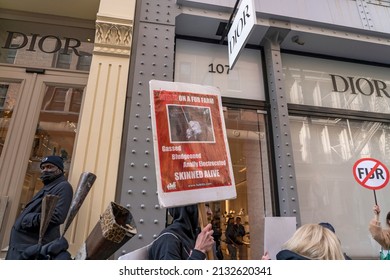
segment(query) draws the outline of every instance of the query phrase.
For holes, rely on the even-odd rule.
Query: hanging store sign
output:
[[[254,4],[253,0],[243,0],[241,3],[237,13],[228,33],[228,45],[229,65],[230,69],[233,69],[235,62],[236,62],[241,51],[245,45],[252,31],[253,31],[256,20],[256,13]]]
[[[220,92],[216,87],[152,80],[150,84],[151,110],[152,114],[153,134],[157,181],[157,191],[160,204],[164,207],[169,207],[236,198],[236,192],[232,167],[224,122]]]

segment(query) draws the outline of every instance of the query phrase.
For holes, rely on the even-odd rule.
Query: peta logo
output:
[[[169,184],[168,184],[166,188],[168,189],[166,190],[176,190],[176,182],[174,182]]]

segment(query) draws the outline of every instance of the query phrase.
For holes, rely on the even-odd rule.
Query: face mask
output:
[[[59,175],[58,173],[57,175],[55,171],[43,171],[40,177],[40,178],[43,182],[44,184],[48,184],[55,180]]]

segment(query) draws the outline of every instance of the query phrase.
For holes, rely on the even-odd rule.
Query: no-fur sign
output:
[[[378,160],[371,158],[362,158],[355,163],[353,167],[353,173],[356,180],[360,185],[366,188],[373,190],[377,190],[385,187],[389,180],[389,171],[385,165]]]

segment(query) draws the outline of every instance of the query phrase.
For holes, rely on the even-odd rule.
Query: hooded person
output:
[[[188,205],[188,206],[169,208],[168,211],[173,219],[171,224],[163,230],[153,243],[149,251],[149,259],[154,260],[202,260],[206,259],[206,252],[213,247],[214,243],[212,226],[209,223],[198,235],[198,210],[197,205]]]
[[[55,240],[60,239],[60,227],[66,219],[71,203],[73,195],[73,190],[71,185],[64,176],[64,168],[63,159],[58,156],[48,156],[43,158],[40,164],[41,172],[40,178],[44,184],[43,188],[39,191],[25,207],[15,222],[11,232],[9,246],[5,260],[13,260],[34,258],[30,255],[39,247],[32,246],[37,244],[39,240],[39,235],[41,220],[42,204],[43,198],[47,195],[54,195],[59,197],[52,216],[42,240],[42,248],[47,244]],[[39,250],[35,253],[39,254]],[[62,244],[61,240],[58,241]]]

